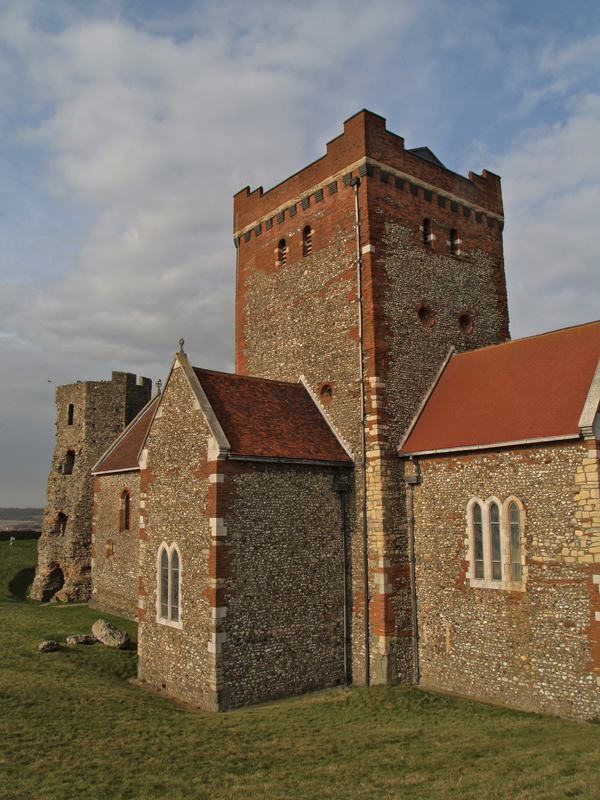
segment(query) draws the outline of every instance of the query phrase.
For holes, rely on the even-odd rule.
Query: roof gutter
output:
[[[285,457],[256,456],[254,455],[228,453],[226,457],[230,460],[256,462],[292,464],[299,464],[319,466],[328,466],[352,468],[355,465],[350,461],[343,461],[325,460]]]
[[[398,451],[399,458],[412,458],[412,456],[419,456],[443,454],[447,453],[475,451],[495,449],[499,449],[516,446],[537,444],[547,442],[552,442],[577,439],[581,438],[582,434],[578,432],[573,434],[564,434],[548,437],[528,438],[517,440],[481,444],[463,445],[454,447],[424,450],[418,450],[407,452]]]

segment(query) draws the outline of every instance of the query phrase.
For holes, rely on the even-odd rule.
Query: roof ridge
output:
[[[300,382],[294,381],[288,381],[265,378],[254,376],[241,375],[240,373],[231,373],[217,370],[213,370],[199,367],[192,367],[194,371],[199,371],[205,373],[210,373],[216,375],[223,375],[229,377],[239,378],[244,380],[275,384],[294,387],[298,386],[304,388]]]
[[[568,331],[595,325],[600,325],[600,320],[595,320],[584,323],[576,325],[568,326],[550,331],[547,331],[501,342],[482,346],[467,350],[453,353],[455,357],[465,356],[483,351],[512,345],[548,336],[559,334]]]

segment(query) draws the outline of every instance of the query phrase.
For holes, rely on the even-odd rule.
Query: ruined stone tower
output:
[[[45,509],[42,532],[38,548],[38,564],[31,594],[32,599],[47,600],[55,596],[60,600],[88,600],[90,592],[91,544],[94,483],[90,470],[102,454],[150,399],[152,383],[150,379],[141,377],[136,384],[136,376],[130,373],[113,372],[111,381],[95,382],[82,382],[58,387],[56,391],[57,417],[57,438],[47,490],[48,503]]]
[[[234,197],[234,234],[238,256],[236,313],[236,369],[243,374],[296,382],[302,374],[354,451],[356,464],[353,495],[351,571],[353,591],[352,668],[354,682],[410,680],[412,671],[410,593],[403,473],[395,453],[403,434],[452,346],[462,351],[509,339],[502,242],[503,210],[499,177],[484,170],[467,178],[447,170],[428,148],[405,149],[403,139],[386,130],[385,118],[363,110],[345,122],[344,133],[328,144],[326,155],[267,192],[245,189]],[[357,263],[359,258],[362,287],[362,361],[363,365],[366,496],[362,489],[362,431]],[[358,247],[356,217],[360,220]]]

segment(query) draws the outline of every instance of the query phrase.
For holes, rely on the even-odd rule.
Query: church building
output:
[[[34,596],[88,597],[94,607],[139,620],[139,678],[170,695],[214,712],[335,685],[405,682],[576,718],[596,718],[600,701],[600,509],[597,438],[600,434],[600,322],[511,342],[502,246],[504,219],[499,177],[487,171],[465,177],[449,171],[427,147],[406,150],[403,139],[387,130],[384,118],[364,110],[344,122],[344,132],[328,144],[326,155],[268,191],[244,189],[234,197],[236,265],[236,373],[227,375],[190,364],[182,340],[163,389],[151,398],[146,379],[122,378],[136,396],[91,464],[79,454],[68,464],[67,449],[86,451],[89,439],[80,434],[99,403],[82,406],[74,444],[67,444],[72,392],[85,384],[58,389],[58,432]],[[77,519],[86,513],[86,535]],[[75,549],[81,568],[71,568]]]

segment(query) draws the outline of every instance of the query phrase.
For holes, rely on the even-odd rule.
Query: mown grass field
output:
[[[124,680],[135,674],[135,651],[114,651],[101,645],[64,647],[58,653],[38,654],[37,644],[52,637],[63,643],[69,634],[89,632],[99,613],[84,607],[41,606],[26,599],[27,584],[32,580],[36,540],[0,544],[0,798],[14,800],[137,798],[143,800],[234,799],[325,798],[382,800],[386,798],[598,798],[600,794],[600,725],[582,724],[516,712],[404,687],[374,687],[370,689],[340,689],[218,715],[191,712],[136,687]],[[107,617],[130,632],[135,642],[135,624]]]

